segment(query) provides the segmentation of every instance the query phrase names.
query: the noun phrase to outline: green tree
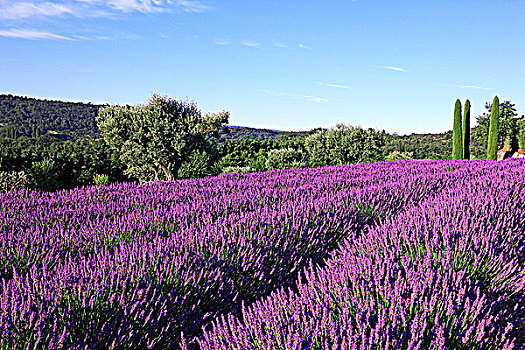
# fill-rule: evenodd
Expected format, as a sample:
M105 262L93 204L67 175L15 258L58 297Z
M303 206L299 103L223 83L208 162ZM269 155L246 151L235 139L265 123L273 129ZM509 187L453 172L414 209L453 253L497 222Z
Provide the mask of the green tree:
M453 134L453 142L452 159L463 159L462 140L462 132L461 117L462 119L461 112L461 103L458 98L455 103L454 111Z
M205 151L195 150L191 154L188 159L183 162L179 170L178 177L182 179L191 178L200 178L208 176L218 175L221 171L220 165L215 161L216 157L212 154L206 153Z
M462 138L463 159L470 159L470 107L471 109L470 101L467 99L465 103L465 106L462 129L463 127Z
M518 127L518 147L524 149L525 149L525 121L522 119L521 119L517 121Z
M304 161L306 157L302 151L298 151L292 148L287 148L285 149L274 149L269 152L265 165L266 169L270 170L275 169L295 168L306 167L306 163Z
M515 151L519 145L518 138L521 128L520 123L524 118L524 116L519 117L514 104L510 101L505 101L499 104L498 133L498 138L497 142L498 148L502 148L506 143L510 150ZM491 103L487 102L485 105L486 112L476 118L478 123L473 136L475 141L487 145L490 123L490 119L492 107Z
M495 96L491 108L490 122L488 138L487 159L495 160L497 159L498 143L499 118L499 100L497 96Z
M54 161L46 158L45 160L33 162L30 170L29 171L29 176L34 188L38 190L47 191L55 191L62 187L59 178L58 171Z
M381 133L373 129L364 130L359 127L348 126L343 124L338 124L329 130L322 129L306 137L304 145L309 157L310 166L316 166L346 164L356 163L375 159L382 156L382 149L385 143L385 135L384 131Z
M154 94L147 104L131 107L110 106L101 108L96 119L98 127L102 131L104 139L111 148L118 151L120 159L126 166L125 174L136 177L142 182L154 180L172 180L177 178L178 171L184 161L186 161L194 150L209 151L215 144L221 133L227 132L226 124L229 118L229 112L224 111L218 114L207 114L204 118L193 102L178 100Z

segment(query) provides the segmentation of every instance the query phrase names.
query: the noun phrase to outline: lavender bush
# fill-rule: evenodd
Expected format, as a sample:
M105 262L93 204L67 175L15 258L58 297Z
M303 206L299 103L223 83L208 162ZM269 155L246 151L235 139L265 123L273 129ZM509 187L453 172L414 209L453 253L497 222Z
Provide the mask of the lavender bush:
M524 348L525 310L525 254L524 219L520 214L525 203L524 162L513 161L500 164L487 161L472 162L466 167L462 161L452 161L458 175L456 185L445 188L441 195L412 205L394 218L389 218L359 238L345 241L332 255L323 269L312 265L304 271L307 281L298 286L298 294L282 288L267 298L243 309L242 320L229 315L213 322L213 330L205 332L204 337L198 341L202 349L520 349ZM437 163L423 162L422 167Z
M464 340L468 346L514 345L523 321L523 221L512 211L523 205L523 165L519 160L498 163L487 161L433 161L417 162L395 161L305 169L293 169L164 182L87 187L50 193L20 189L0 195L0 349L74 349L261 348L272 349L345 348L346 344L361 348L417 345L423 349L433 337L436 343L459 349ZM493 210L502 204L502 212Z

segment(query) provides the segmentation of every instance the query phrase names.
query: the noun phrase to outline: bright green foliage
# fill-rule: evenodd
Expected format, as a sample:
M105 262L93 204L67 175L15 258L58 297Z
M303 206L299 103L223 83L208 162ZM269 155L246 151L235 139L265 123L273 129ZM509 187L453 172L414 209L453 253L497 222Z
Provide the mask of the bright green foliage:
M373 159L382 155L382 148L385 143L385 134L372 129L364 130L359 127L347 126L343 124L339 124L334 128L329 129L331 130L322 129L311 135L305 138L304 144L308 153L310 166L317 166L347 164L362 162L368 159Z
M455 105L454 112L453 135L453 142L452 159L463 159L462 140L462 132L461 117L462 119L461 112L461 103L459 99L457 99Z
M388 154L388 156L386 156L385 160L389 161L402 160L413 160L413 152L401 152L396 150Z
M520 120L517 122L518 128L518 136L517 134L518 144L519 148L525 149L525 122L524 120Z
M471 104L470 106L470 101L467 99L465 103L465 107L464 112L462 129L462 141L463 159L470 159L470 110Z
M264 171L268 152L272 149L279 149L279 141L272 139L265 140L255 139L240 139L238 140L228 140L219 148L220 166L221 168L232 167L250 167L255 169L258 171Z
M488 141L487 155L487 159L495 160L497 159L498 143L499 118L499 98L495 95L491 109L490 124L489 128Z
M237 173L242 174L246 173L255 172L256 170L256 169L249 167L231 166L229 166L222 169L222 173L226 174L229 173Z
M214 161L214 156L204 151L196 150L188 157L188 159L183 162L179 170L178 177L182 179L191 178L201 178L207 176L218 175L221 171L220 165Z
M267 170L278 169L293 168L306 167L306 155L301 151L296 150L292 148L287 148L285 149L273 149L268 153L268 157L265 164Z
M227 127L229 112L224 111L218 114L202 116L196 105L192 102L171 99L165 96L153 95L147 104L130 107L113 106L101 108L96 119L98 126L103 133L105 140L111 148L120 152L119 158L127 167L125 174L136 177L142 182L154 180L172 180L177 178L179 169L195 150L208 151L215 147L215 143L221 132L227 132Z
M98 186L108 186L110 182L109 180L109 176L106 174L94 174L93 179L94 184Z
M504 101L499 103L498 137L498 149L505 146L515 151L518 147L518 141L519 133L521 128L520 124L524 117L523 115L519 117L515 106L511 101ZM492 104L487 102L485 105L486 112L476 118L478 124L473 135L476 142L485 144L484 151L486 155L489 130L492 106Z

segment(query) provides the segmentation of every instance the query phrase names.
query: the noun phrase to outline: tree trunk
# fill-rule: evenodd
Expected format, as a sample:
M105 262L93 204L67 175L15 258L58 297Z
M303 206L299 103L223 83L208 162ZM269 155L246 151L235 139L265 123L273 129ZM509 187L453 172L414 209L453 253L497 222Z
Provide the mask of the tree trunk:
M158 164L158 165L162 170L164 174L167 181L173 181L174 179L174 178L173 174L169 168L170 167L166 167L161 164Z

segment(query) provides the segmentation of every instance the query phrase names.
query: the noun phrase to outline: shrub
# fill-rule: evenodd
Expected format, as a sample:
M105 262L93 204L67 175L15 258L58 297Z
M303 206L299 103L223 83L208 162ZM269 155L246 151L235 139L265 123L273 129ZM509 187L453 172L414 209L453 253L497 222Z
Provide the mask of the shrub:
M106 174L95 174L93 177L93 181L95 185L100 186L105 186L109 185L109 176Z
M263 150L258 151L253 157L248 159L247 162L248 167L253 168L255 172L256 171L262 171L266 170L266 162L267 158L265 154L268 153Z
M269 152L265 165L268 170L276 169L295 168L306 167L305 156L302 151L298 151L292 148L286 148L284 149L274 149Z
M309 161L311 166L335 165L356 163L371 159L376 159L382 154L381 149L384 145L385 141L385 134L372 129L364 130L360 127L347 126L343 124L339 124L329 130L323 129L309 136L305 140L305 147L309 156Z
M391 161L399 160L402 159L409 160L413 160L413 152L400 152L396 150L396 151L391 152L386 158L386 160Z
M14 172L16 171L0 171L0 192L7 192L12 190L25 188L29 187L29 181L25 173L22 171Z
M214 162L212 155L206 152L198 150L194 150L187 161L183 162L181 167L178 172L178 178L182 179L191 178L201 178L207 176L214 175L218 175L221 171L219 165Z
M35 189L45 191L55 191L60 188L61 188L61 184L59 180L58 168L55 166L55 162L50 159L45 159L41 161L32 162L31 168L29 172L30 181Z
M242 174L246 173L255 172L256 170L256 169L249 167L233 166L229 166L222 169L222 173L237 173Z

